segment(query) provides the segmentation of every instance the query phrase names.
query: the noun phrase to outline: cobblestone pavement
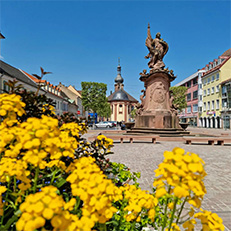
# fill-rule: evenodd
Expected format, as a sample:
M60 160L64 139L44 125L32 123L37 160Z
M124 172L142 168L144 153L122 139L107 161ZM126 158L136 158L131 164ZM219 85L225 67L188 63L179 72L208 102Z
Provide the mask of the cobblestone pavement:
M187 145L182 142L169 142L166 137L166 141L157 142L156 144L148 143L132 143L134 144L126 143L121 144L116 142L112 150L115 153L109 156L110 160L113 161L122 163L129 167L133 172L141 172L141 177L139 181L141 188L147 190L151 189L154 176L154 171L163 160L163 152L166 150L171 150L175 147L180 147L187 151L197 153L206 163L205 169L208 174L205 179L205 184L207 191L202 204L202 208L216 213L223 219L223 223L226 231L231 231L231 146L220 146L216 145L212 146L208 145ZM205 134L220 135L225 134L231 137L231 130L214 129L192 128L193 127L187 129L194 134L201 133ZM86 136L91 136L96 135L100 131L92 131Z
M115 144L112 150L114 154L109 156L110 160L113 161L123 163L132 170L130 171L141 172L141 177L139 181L141 188L147 190L151 189L154 176L154 171L163 160L163 152L166 150L171 150L175 147L181 147L187 151L197 153L205 161L206 165L205 169L208 174L205 179L205 184L207 191L202 204L203 209L215 212L222 218L227 231L231 231L231 146L227 146L191 145L187 145L180 142L166 142L156 143L158 144L144 143L132 143L134 144L126 143L122 144L118 143Z

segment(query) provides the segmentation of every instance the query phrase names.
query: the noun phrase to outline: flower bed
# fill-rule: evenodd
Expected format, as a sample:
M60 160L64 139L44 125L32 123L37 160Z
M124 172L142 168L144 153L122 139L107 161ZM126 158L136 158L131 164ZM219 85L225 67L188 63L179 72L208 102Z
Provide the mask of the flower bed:
M90 143L83 139L81 135L87 132L87 124L76 121L66 123L55 118L52 105L41 105L40 111L46 111L46 115L42 114L36 118L37 113L32 116L27 116L25 103L21 101L21 96L14 94L0 94L0 101L0 230L66 230L81 231L96 230L125 231L140 230L148 226L158 230L180 230L181 225L185 230L194 230L194 226L199 221L203 230L225 230L221 220L216 214L202 209L201 203L206 192L203 180L206 175L204 168L204 161L195 153L186 152L182 149L177 147L171 151L164 151L164 159L155 172L155 176L152 193L141 189L136 181L140 173L132 173L125 165L111 162L105 157L111 153L110 149L113 145L113 141L102 135L98 136L96 140Z

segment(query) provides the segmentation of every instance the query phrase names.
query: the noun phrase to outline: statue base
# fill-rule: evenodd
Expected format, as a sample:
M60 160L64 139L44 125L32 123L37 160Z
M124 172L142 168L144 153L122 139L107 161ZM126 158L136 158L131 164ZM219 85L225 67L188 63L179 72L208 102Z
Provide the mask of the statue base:
M180 129L179 121L176 110L173 110L171 105L170 96L169 92L170 82L174 80L175 76L174 76L167 70L154 70L150 74L142 75L140 78L141 81L144 82L145 91L145 95L143 95L142 100L142 106L138 113L136 117L135 128L155 128L159 129L174 128Z
M170 114L172 113L168 111L156 111L152 114L147 114L139 115L136 117L135 128L156 128L160 129L169 128L175 128L179 129L181 128L179 124L178 117L174 115Z

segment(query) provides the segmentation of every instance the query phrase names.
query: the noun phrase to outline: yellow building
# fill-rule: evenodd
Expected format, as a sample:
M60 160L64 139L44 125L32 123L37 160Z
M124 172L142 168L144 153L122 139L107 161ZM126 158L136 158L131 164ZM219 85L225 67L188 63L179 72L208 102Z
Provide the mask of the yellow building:
M231 94L230 90L231 90L230 84L231 80L231 48L230 48L220 56L205 66L205 72L202 77L203 101L203 109L199 120L203 127L210 128L230 128L231 108L230 96Z

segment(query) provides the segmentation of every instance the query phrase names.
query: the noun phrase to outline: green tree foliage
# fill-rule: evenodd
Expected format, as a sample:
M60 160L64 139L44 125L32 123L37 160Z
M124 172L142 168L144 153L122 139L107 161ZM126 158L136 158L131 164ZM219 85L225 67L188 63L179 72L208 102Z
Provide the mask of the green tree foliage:
M133 120L136 116L136 114L137 108L134 107L134 108L131 112L130 114L132 119L133 117Z
M91 82L81 82L82 90L82 103L85 110L94 112L95 113L99 113L102 117L102 115L107 114L108 109L107 102L106 93L107 89L107 85L103 83Z
M111 116L111 108L109 103L107 102L105 102L103 107L99 109L101 110L98 111L99 116L103 117L108 118Z
M185 108L187 107L186 97L187 87L182 86L179 86L175 87L170 87L170 89L169 89L171 93L174 98L173 99L172 105L177 109L180 111L181 111Z

